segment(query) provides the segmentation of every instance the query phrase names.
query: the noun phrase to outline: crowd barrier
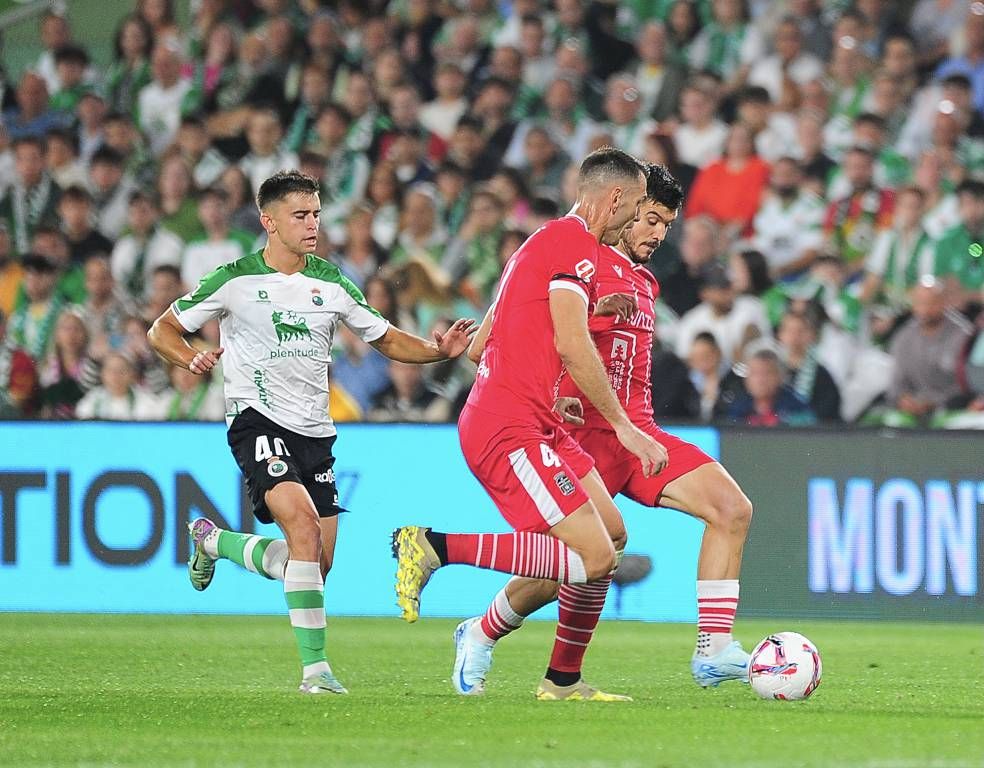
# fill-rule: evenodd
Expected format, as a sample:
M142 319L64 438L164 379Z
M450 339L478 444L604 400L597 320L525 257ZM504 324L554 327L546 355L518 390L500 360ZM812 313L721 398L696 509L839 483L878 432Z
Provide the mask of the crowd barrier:
M670 430L724 461L754 502L755 512L742 575L741 615L914 618L981 620L982 509L984 502L981 438L970 434L859 433L723 430L693 427ZM0 423L0 611L283 613L281 587L223 562L206 593L192 591L184 572L188 553L187 521L204 514L231 528L277 536L275 528L255 524L221 424ZM333 615L395 615L390 534L394 527L413 522L453 531L504 531L506 526L462 461L454 426L342 425L336 447L336 475L343 507L335 564L327 582L326 610ZM619 498L630 535L631 582L612 589L605 617L654 621L694 621L696 563L703 524L676 511L648 509ZM456 565L436 574L423 599L424 616L467 616L481 611L507 576Z

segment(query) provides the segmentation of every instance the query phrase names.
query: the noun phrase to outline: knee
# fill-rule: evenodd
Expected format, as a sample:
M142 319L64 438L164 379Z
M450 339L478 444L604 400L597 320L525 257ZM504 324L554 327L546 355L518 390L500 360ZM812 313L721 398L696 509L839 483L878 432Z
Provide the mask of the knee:
M288 522L284 521L283 528L290 552L290 557L294 558L320 562L323 571L326 570L326 558L322 557L321 532L317 517L305 515L299 515ZM327 566L330 570L331 563L328 559Z
M708 523L733 536L745 536L749 528L753 511L751 501L741 492L729 496L713 506Z
M603 540L598 547L593 547L583 556L587 581L591 582L599 580L611 573L615 566L615 548L610 540Z

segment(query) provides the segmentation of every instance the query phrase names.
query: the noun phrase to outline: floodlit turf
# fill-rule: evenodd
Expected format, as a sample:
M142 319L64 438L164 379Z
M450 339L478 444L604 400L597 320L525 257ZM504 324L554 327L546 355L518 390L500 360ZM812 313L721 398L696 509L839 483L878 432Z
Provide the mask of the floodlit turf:
M297 674L292 637L286 618L50 615L0 614L0 766L390 766L687 766L902 766L920 768L984 765L984 696L982 692L982 628L978 626L793 622L790 626L745 621L738 632L747 647L771 630L797 629L815 641L823 654L825 673L819 692L806 703L760 701L744 686L732 683L710 692L696 689L687 671L693 632L690 626L603 622L588 658L587 678L635 697L633 704L538 703L531 697L548 655L553 627L534 621L499 646L488 693L482 698L458 698L448 685L453 621L426 620L410 627L395 619L330 619L330 656L337 674L353 692L347 697L306 697L294 692Z

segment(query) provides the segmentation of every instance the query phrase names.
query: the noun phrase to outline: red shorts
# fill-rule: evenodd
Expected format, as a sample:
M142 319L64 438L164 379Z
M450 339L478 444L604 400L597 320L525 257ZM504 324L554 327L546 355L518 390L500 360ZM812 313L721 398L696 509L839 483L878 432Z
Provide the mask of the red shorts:
M459 419L459 439L464 457L470 469L492 499L507 522L517 531L546 532L588 501L588 496L580 481L595 466L592 458L559 426L548 431L526 424L506 421L499 417L466 405Z
M654 425L644 430L666 448L669 458L668 465L659 474L649 477L644 477L640 460L624 447L612 431L603 429L573 429L572 435L583 449L593 457L599 473L609 492L613 497L620 493L645 506L656 507L667 484L702 465L716 461L694 445L672 435Z

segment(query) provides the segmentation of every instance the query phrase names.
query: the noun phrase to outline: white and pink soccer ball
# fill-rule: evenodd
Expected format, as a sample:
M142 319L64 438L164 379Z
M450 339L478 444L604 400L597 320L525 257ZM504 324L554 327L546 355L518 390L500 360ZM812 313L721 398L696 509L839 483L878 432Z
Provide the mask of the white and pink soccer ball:
M820 684L822 675L821 657L815 645L804 636L794 632L780 632L768 636L759 643L751 653L748 676L751 687L762 698L784 700L800 700L809 697Z

